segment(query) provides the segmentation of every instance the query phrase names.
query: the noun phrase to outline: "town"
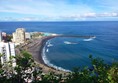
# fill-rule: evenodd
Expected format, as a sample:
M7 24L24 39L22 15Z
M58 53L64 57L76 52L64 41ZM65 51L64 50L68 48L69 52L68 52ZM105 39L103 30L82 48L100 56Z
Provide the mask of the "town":
M19 46L17 45L23 46L27 44L31 39L36 38L40 39L41 38L44 36L48 36L55 35L57 34L48 33L40 32L25 32L25 29L23 28L20 28L16 29L16 30L13 34L9 35L8 34L4 32L0 32L0 54L2 55L1 58L1 64L5 64L3 63L10 61L11 58L10 57L15 57L17 53L15 49L17 49L15 47ZM16 60L13 58L12 59L12 66L15 67L16 65Z

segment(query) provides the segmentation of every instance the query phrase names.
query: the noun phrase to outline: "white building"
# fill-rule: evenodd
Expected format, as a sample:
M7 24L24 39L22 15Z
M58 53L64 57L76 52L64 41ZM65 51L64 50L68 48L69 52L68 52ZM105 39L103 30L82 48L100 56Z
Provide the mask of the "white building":
M0 54L2 54L1 59L1 63L4 64L6 62L10 61L10 57L15 56L15 44L13 43L8 43L0 42ZM16 65L16 61L13 57L11 60L12 60L12 66L15 67Z
M28 32L25 33L25 38L27 39L31 39L31 34Z
M13 42L16 43L20 44L21 43L25 43L26 38L25 37L25 29L23 28L19 28L15 30L17 31L13 33Z

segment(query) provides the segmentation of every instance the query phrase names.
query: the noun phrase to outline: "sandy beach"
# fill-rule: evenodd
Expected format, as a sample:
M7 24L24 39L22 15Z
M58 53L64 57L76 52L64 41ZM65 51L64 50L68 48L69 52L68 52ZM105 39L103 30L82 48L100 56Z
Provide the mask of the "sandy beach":
M47 40L48 40L55 37L56 36L46 36L48 37L36 38L31 40L31 44L30 42L27 46L28 53L29 51L32 55L34 59L39 65L42 69L44 73L49 73L47 72L52 71L58 73L65 73L65 71L58 70L49 66L46 64L44 62L42 58L42 54L41 56L43 48Z

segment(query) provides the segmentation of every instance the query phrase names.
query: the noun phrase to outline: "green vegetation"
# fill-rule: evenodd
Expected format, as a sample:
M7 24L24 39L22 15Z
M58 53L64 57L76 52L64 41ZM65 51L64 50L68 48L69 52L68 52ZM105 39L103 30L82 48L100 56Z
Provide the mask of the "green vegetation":
M32 38L36 38L44 35L42 34L44 33L34 33L32 36Z
M3 83L28 83L31 79L31 83L117 83L118 81L118 62L112 63L111 65L105 64L103 60L99 58L92 58L91 54L89 57L91 61L92 66L90 67L86 67L83 69L78 68L74 68L73 71L68 74L64 75L60 74L57 74L53 72L49 72L48 74L44 74L42 71L42 70L34 61L30 54L25 51L24 50L21 54L16 57L15 57L17 62L17 66L14 68L13 68L8 64L7 66L3 65L1 65L0 70L0 82Z
M11 35L7 35L7 41L10 42L12 41L13 36Z

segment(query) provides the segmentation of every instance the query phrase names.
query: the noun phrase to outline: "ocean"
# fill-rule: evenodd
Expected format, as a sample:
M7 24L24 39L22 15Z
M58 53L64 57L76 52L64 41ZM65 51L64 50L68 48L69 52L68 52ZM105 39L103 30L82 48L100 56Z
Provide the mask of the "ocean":
M70 35L74 35L91 36L95 36L91 38L86 39L88 38L64 37L59 37L48 40L43 50L42 55L43 58L45 63L56 68L60 69L71 70L75 67L83 67L92 65L90 63L89 55L91 55L95 58L96 57L102 58L105 62L106 63L110 64L115 61L118 61L118 21L85 21L81 22L0 22L0 30L10 34L13 32L15 32L15 29L21 27L25 28L27 32L39 31L40 32L47 32L59 34Z

